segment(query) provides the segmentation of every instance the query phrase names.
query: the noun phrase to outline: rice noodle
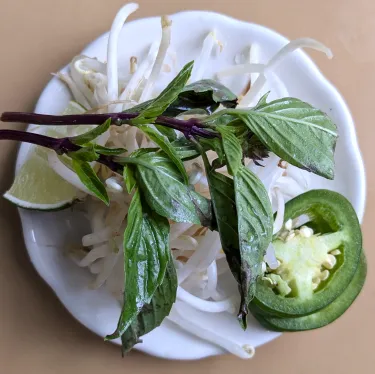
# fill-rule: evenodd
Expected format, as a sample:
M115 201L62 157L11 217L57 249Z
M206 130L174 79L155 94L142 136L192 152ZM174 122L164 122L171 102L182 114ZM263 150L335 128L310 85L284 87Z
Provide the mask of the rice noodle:
M172 23L166 15L161 18L162 32L162 38L160 44L158 53L153 67L150 76L142 93L141 97L139 101L143 102L149 99L153 87L161 71L163 63L167 53L168 48L170 44L171 36L171 27Z
M233 297L231 297L221 301L211 301L203 300L191 294L179 286L177 290L177 298L183 301L198 310L211 313L218 313L227 311L228 312L233 313L235 310L233 301Z
M107 74L108 84L107 88L108 96L108 101L113 101L118 99L118 95L119 91L118 86L118 64L117 57L118 41L121 30L128 16L137 10L139 6L135 3L129 3L122 7L116 15L112 25L108 41L107 56Z
M155 61L158 49L158 42L153 42L149 50L148 54L146 58L138 67L136 71L132 76L128 84L123 92L120 96L120 100L129 100L135 96L136 96L136 91L142 81L145 77L147 72L153 65Z
M245 359L252 358L255 352L254 348L252 346L245 344L241 344L234 341L225 336L220 334L220 328L213 331L207 328L204 323L200 323L200 315L183 303L177 300L168 318L170 320L188 332L204 340L212 343L221 347L227 351L237 356ZM189 319L185 316L191 317Z
M273 230L273 234L275 234L280 231L283 225L284 220L285 204L284 198L282 194L279 189L280 188L275 188L274 191L276 196L277 202L277 209L276 218L274 222Z
M91 106L83 94L81 93L76 84L71 78L68 74L58 73L54 74L68 86L75 100L80 104L86 109L91 109Z
M217 43L216 33L215 29L208 34L204 40L203 45L201 52L199 56L195 61L192 73L190 78L190 82L192 83L202 79L213 49L216 42Z

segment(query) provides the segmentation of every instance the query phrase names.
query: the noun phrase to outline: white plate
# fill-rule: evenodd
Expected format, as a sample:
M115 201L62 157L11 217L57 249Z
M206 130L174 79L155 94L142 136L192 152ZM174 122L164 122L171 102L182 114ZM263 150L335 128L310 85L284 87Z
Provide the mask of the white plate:
M92 279L87 271L78 267L64 255L63 248L67 245L80 242L82 235L88 232L87 224L81 213L68 211L45 213L20 210L26 245L31 259L38 272L51 287L71 314L90 330L103 337L115 329L120 311L120 306L114 298L103 290L90 290L86 287ZM350 199L361 220L363 216L365 200L365 181L364 170L357 142L353 121L345 102L337 91L323 76L307 55L299 51L289 56L275 72L285 84L291 96L302 99L328 113L337 125L340 136L337 147L336 158L336 177L334 181L328 181L318 177L313 178L313 188L329 188L340 192ZM261 62L265 62L287 42L285 38L273 31L261 26L243 22L215 13L194 11L180 13L173 15L172 46L177 51L179 67L197 57L205 35L212 29L216 29L225 46L223 54L210 65L208 75L222 67L232 65L235 54L244 50L253 42L260 43L263 53ZM222 349L192 336L166 321L163 325L143 338L143 344L138 345L137 349L155 356L171 359L196 359L224 353ZM128 64L130 56L144 56L148 47L160 33L160 18L149 18L135 21L125 25L120 37L119 58L120 64ZM267 331L251 320L247 331L243 333L234 317L224 314L206 317L207 323L222 330L223 334L230 336L257 347L276 338L279 334ZM54 114L61 113L70 98L68 90L54 77L43 92L36 106L36 112ZM105 61L108 34L104 34L88 46L82 53ZM18 159L18 167L26 157L28 147L22 144Z

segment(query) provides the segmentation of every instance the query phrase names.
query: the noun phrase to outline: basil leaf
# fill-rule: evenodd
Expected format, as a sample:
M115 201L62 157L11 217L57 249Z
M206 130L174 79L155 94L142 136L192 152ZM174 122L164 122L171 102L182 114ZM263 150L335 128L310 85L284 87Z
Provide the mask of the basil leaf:
M177 274L172 260L170 257L163 281L159 287L156 290L152 298L150 303L144 305L137 317L121 337L123 352L127 352L132 349L134 345L141 342L139 337L148 333L160 325L164 319L164 318L168 316L173 305L176 299L177 285Z
M126 152L127 150L124 148L111 148L105 147L95 144L93 145L95 150L98 154L109 156L113 156L120 155Z
M190 196L193 203L195 207L196 212L199 218L201 226L207 227L211 230L217 230L216 218L215 217L211 200L208 199L198 193L194 191L190 191Z
M184 161L192 160L193 159L199 157L199 152L197 151L195 146L188 140L184 137L183 137L179 139L178 139L171 143L180 159Z
M98 154L92 145L89 145L89 146L82 148L77 151L69 152L66 154L70 157L75 160L92 162L98 160L99 156Z
M312 172L332 180L334 176L334 153L337 137L337 131L336 127L328 116L321 111L302 101L294 98L285 98L266 103L265 98L261 98L261 103L252 109L237 109L234 111L230 110L230 114L234 115L241 119L266 147L284 160L298 167Z
M221 139L217 138L207 139L203 138L199 138L199 142L203 147L205 151L209 150L213 150L217 154L220 163L226 163L226 156L223 145Z
M134 173L134 169L130 166L132 165L125 165L123 171L123 176L126 188L128 193L131 194L136 185L136 181Z
M90 142L108 130L111 124L111 117L104 122L104 123L85 133L84 134L69 138L71 142L77 145L84 145Z
M137 127L141 130L155 143L167 154L174 163L179 170L184 179L186 185L188 183L188 176L184 166L174 147L171 144L168 139L159 133L154 129L148 125L140 125Z
M152 209L162 216L177 222L189 222L199 224L200 221L190 196L190 190L188 186L184 184L180 173L173 162L162 152L143 154L133 160L137 165L137 170L136 179L140 186L148 204Z
M234 176L238 170L241 165L242 159L242 149L241 144L237 137L236 137L232 128L225 126L220 126L216 128L222 136L222 143L223 147L226 157L228 169L229 173Z
M176 117L182 113L189 112L192 114L196 110L202 110L204 114L211 114L218 108L220 104L227 108L234 108L237 104L237 98L235 94L231 92L228 88L216 81L207 79L188 84L179 94L176 100L167 107L162 114L166 116ZM139 113L146 109L154 100L149 100L125 111L125 113Z
M81 181L86 187L90 191L98 198L103 201L107 205L109 205L109 198L106 190L104 184L100 180L88 162L82 161L73 158L72 162L72 166Z
M218 230L223 250L226 256L227 261L232 273L239 284L241 285L241 259L239 245L237 213L233 180L230 178L211 169L207 160L206 167L206 172L209 185L210 193Z
M117 328L114 333L106 337L107 340L118 338L127 330L145 304L150 303L153 296L159 285L162 284L171 255L169 247L169 224L167 219L150 210L146 204L142 202L139 190L136 190L129 208L128 217L128 223L124 235L125 286L124 298L124 302Z
M153 122L158 116L162 115L169 106L176 100L178 96L185 86L190 77L194 63L193 61L185 65L179 73L169 84L161 93L156 99L152 100L148 106L143 110L141 112L139 116L132 120L132 123L137 124L143 124Z
M193 83L186 86L175 101L171 104L163 114L167 116L172 116L174 117L184 112L196 109L203 109L206 113L211 114L218 108L220 104L228 108L234 108L237 104L237 98L235 94L230 91L227 87L216 81L208 79L204 79Z
M272 239L273 219L272 207L266 190L262 182L245 166L241 165L234 179L235 195L238 218L238 233L240 249L241 265L241 295L242 299L238 318L244 330L247 326L248 305L255 295L255 290L257 277L261 275L262 262L267 248Z
M174 129L170 128L160 125L155 125L156 129L163 135L167 137L170 142L172 142L176 140L177 139L177 135Z
M272 211L267 193L262 184L248 169L241 165L238 170L234 180L213 170L210 166L206 156L203 154L213 207L222 246L229 266L233 275L239 284L241 297L241 304L238 317L242 327L246 329L246 317L248 313L248 304L254 295L254 290L256 278L261 270L261 265L265 251L272 238Z

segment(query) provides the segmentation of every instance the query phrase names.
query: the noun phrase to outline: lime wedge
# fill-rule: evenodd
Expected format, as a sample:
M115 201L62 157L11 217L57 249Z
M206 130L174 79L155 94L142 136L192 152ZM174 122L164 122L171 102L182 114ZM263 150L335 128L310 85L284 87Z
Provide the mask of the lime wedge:
M46 159L42 157L34 150L26 161L22 166L16 176L12 186L3 196L17 206L28 209L48 211L49 210L58 210L66 207L72 204L77 198L78 190L73 186L58 175L49 165Z

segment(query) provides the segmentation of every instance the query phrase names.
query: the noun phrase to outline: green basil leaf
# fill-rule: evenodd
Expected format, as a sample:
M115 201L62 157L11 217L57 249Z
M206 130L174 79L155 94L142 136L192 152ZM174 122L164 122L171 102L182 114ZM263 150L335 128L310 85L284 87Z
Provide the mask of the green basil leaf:
M195 207L196 212L199 218L201 226L207 227L211 230L217 230L217 225L215 217L211 200L208 199L198 193L194 191L190 191L190 196L193 203Z
M254 109L243 109L229 110L231 114L236 116L242 120L267 148L284 160L298 167L330 179L334 178L334 152L337 139L337 131L336 127L328 116L321 111L302 101L294 98L285 98L266 103L264 97Z
M211 114L218 108L220 104L228 108L234 108L237 104L237 98L235 94L230 91L227 87L216 81L208 79L204 79L193 83L186 86L175 101L169 106L163 114L167 116L172 116L174 117L182 113L196 109L203 109L206 113Z
M84 147L82 148L77 151L72 152L68 152L68 156L75 160L82 161L92 162L98 160L99 156L95 149L92 145L88 145L90 146Z
M138 128L140 129L155 143L165 152L174 163L179 170L184 179L185 183L188 184L188 176L182 161L178 155L175 149L171 144L168 139L159 133L154 129L148 125L139 125Z
M123 176L126 188L128 193L131 194L136 185L136 182L134 168L130 165L125 165L123 171Z
M162 115L169 106L176 100L178 96L185 86L190 77L194 63L193 61L185 65L179 73L169 84L161 93L156 99L152 100L148 106L131 122L137 124L143 124L153 122L158 116Z
M103 201L107 205L109 205L109 198L106 190L104 184L100 180L88 162L82 161L73 158L72 162L72 166L81 181L86 187L90 191L98 198Z
M124 148L111 148L105 147L95 144L93 145L95 150L98 154L109 156L113 156L120 155L126 152L127 150Z
M164 318L168 316L173 305L176 299L177 286L178 284L176 271L172 260L170 257L163 281L159 287L156 290L152 298L150 303L144 305L137 317L121 337L123 353L127 352L132 349L134 345L141 342L139 337L148 333L160 325L164 319Z
M220 163L226 163L226 156L223 145L221 139L217 138L207 139L203 138L199 138L199 142L203 147L205 151L212 150L217 154Z
M175 130L171 128L166 127L161 125L155 125L156 129L163 135L167 137L170 142L172 142L176 140L177 139L177 135Z
M171 143L180 159L184 161L192 160L193 159L199 157L199 153L194 145L188 140L184 137L178 139Z
M235 94L231 92L228 88L216 81L207 79L188 84L179 94L175 101L174 101L166 108L162 114L166 116L176 117L182 113L189 112L191 115L196 110L201 110L204 112L197 112L201 114L211 114L218 108L220 104L227 108L234 108L237 104L237 98ZM154 100L149 100L125 111L127 113L139 113L146 109Z
M266 190L263 184L256 175L247 168L241 165L234 179L235 196L238 218L238 234L240 247L241 267L241 295L242 297L240 311L238 317L243 328L246 328L247 324L248 305L255 295L255 290L257 277L261 275L262 262L267 248L272 240L273 220L273 216L272 207Z
M77 145L84 145L90 142L108 130L111 124L111 120L109 117L104 123L85 133L74 137L71 137L70 140L73 143Z
M241 144L239 140L234 133L233 128L226 126L220 126L216 128L222 136L222 143L223 147L226 157L228 169L229 173L234 176L238 170L241 165L242 159L242 149Z
M211 169L207 160L206 167L206 171L214 213L223 250L226 256L228 264L232 273L239 284L241 285L241 259L239 246L238 227L238 222L237 213L233 180L230 178Z
M199 224L200 220L195 209L195 206L191 199L189 187L183 183L182 177L179 171L173 162L162 152L143 154L132 161L137 165L137 171L136 178L148 204L152 209L162 216L177 222L189 222Z
M118 338L126 331L144 306L150 303L155 292L162 283L171 257L169 245L169 224L167 219L160 216L149 208L141 199L139 190L136 190L129 208L128 217L128 223L124 235L125 286L124 298L124 302L117 328L114 333L105 338L109 340Z

